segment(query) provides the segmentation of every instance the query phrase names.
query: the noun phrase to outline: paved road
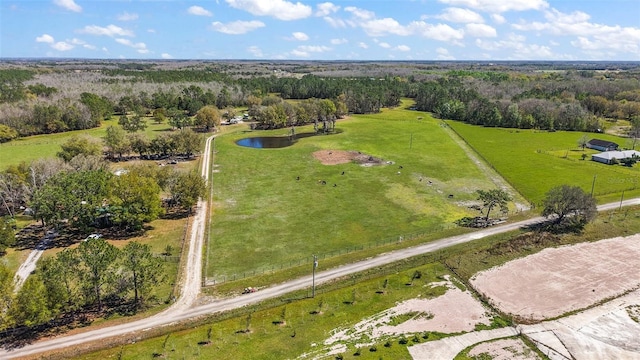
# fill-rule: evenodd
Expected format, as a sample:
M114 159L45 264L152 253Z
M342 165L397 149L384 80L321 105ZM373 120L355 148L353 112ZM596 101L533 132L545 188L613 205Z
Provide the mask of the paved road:
M207 304L192 306L200 290L203 245L207 211L206 203L200 201L189 238L189 250L186 275L182 279L181 296L174 305L163 312L148 318L106 328L92 330L74 335L64 336L32 344L12 351L0 350L0 358L10 359L68 347L88 342L130 334L140 334L149 330L205 315L234 309L286 294L292 291L310 287L312 279L310 275L266 288L257 292L236 297L217 300ZM466 234L442 239L428 243L383 254L365 260L316 273L315 282L319 284L362 271L381 266L410 257L435 251L455 245L510 231L543 221L541 217L490 228ZM212 138L208 138L204 157L202 173L206 178L209 173L209 159ZM615 209L622 205L619 202L598 206L599 211ZM640 205L640 198L623 201L622 206Z

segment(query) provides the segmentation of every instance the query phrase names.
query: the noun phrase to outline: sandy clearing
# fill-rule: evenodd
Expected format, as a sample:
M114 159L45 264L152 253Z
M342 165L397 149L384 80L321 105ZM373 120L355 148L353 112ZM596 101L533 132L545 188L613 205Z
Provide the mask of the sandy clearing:
M468 291L463 291L453 285L447 276L447 281L429 284L432 286L447 286L447 291L443 295L435 298L427 299L416 298L401 302L394 307L364 319L352 327L332 330L333 335L324 341L323 346L316 349L311 353L302 354L299 359L322 358L330 354L336 354L337 349L344 349L344 343L354 344L358 347L368 346L389 336L405 335L430 331L445 333L472 332L477 324L489 324L491 320L491 313ZM408 314L416 312L420 315L396 325L390 325L393 318L403 314Z
M478 292L488 297L491 303L502 311L513 315L521 320L536 321L556 317L569 312L585 308L609 298L613 298L638 287L640 283L638 272L640 265L640 235L628 236L557 248L546 249L536 254L512 261L498 267L479 273L471 279L471 283Z
M534 351L527 347L527 345L520 339L501 339L494 341L486 342L479 344L470 350L468 355L471 357L479 356L482 354L486 354L491 357L492 360L530 360L541 359Z

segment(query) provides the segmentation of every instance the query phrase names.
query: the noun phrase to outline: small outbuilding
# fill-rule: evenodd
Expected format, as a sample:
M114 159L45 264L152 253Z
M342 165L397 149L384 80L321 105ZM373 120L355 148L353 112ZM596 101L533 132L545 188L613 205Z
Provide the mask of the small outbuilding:
M606 152L610 151L614 151L618 149L619 145L613 142L599 139L592 139L587 142L586 147L592 149L601 151Z
M621 161L628 158L640 158L640 152L633 150L624 150L622 151L607 151L600 153L592 155L592 160L598 162L606 164L614 164L614 159L617 161Z

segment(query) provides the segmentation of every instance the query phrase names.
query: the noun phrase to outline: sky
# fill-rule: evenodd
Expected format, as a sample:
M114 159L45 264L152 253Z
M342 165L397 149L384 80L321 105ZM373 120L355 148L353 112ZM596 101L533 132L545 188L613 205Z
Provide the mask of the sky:
M348 0L344 1L234 0L1 0L0 5L0 58L179 59L356 60L581 60L640 61L640 0Z

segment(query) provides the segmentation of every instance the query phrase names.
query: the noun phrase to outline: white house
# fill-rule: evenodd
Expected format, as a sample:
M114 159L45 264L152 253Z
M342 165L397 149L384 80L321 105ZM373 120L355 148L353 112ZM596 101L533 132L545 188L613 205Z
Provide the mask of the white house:
M624 150L622 151L607 151L600 153L592 155L592 160L598 162L606 164L611 164L614 159L618 161L629 158L635 157L640 158L640 152L633 150Z

